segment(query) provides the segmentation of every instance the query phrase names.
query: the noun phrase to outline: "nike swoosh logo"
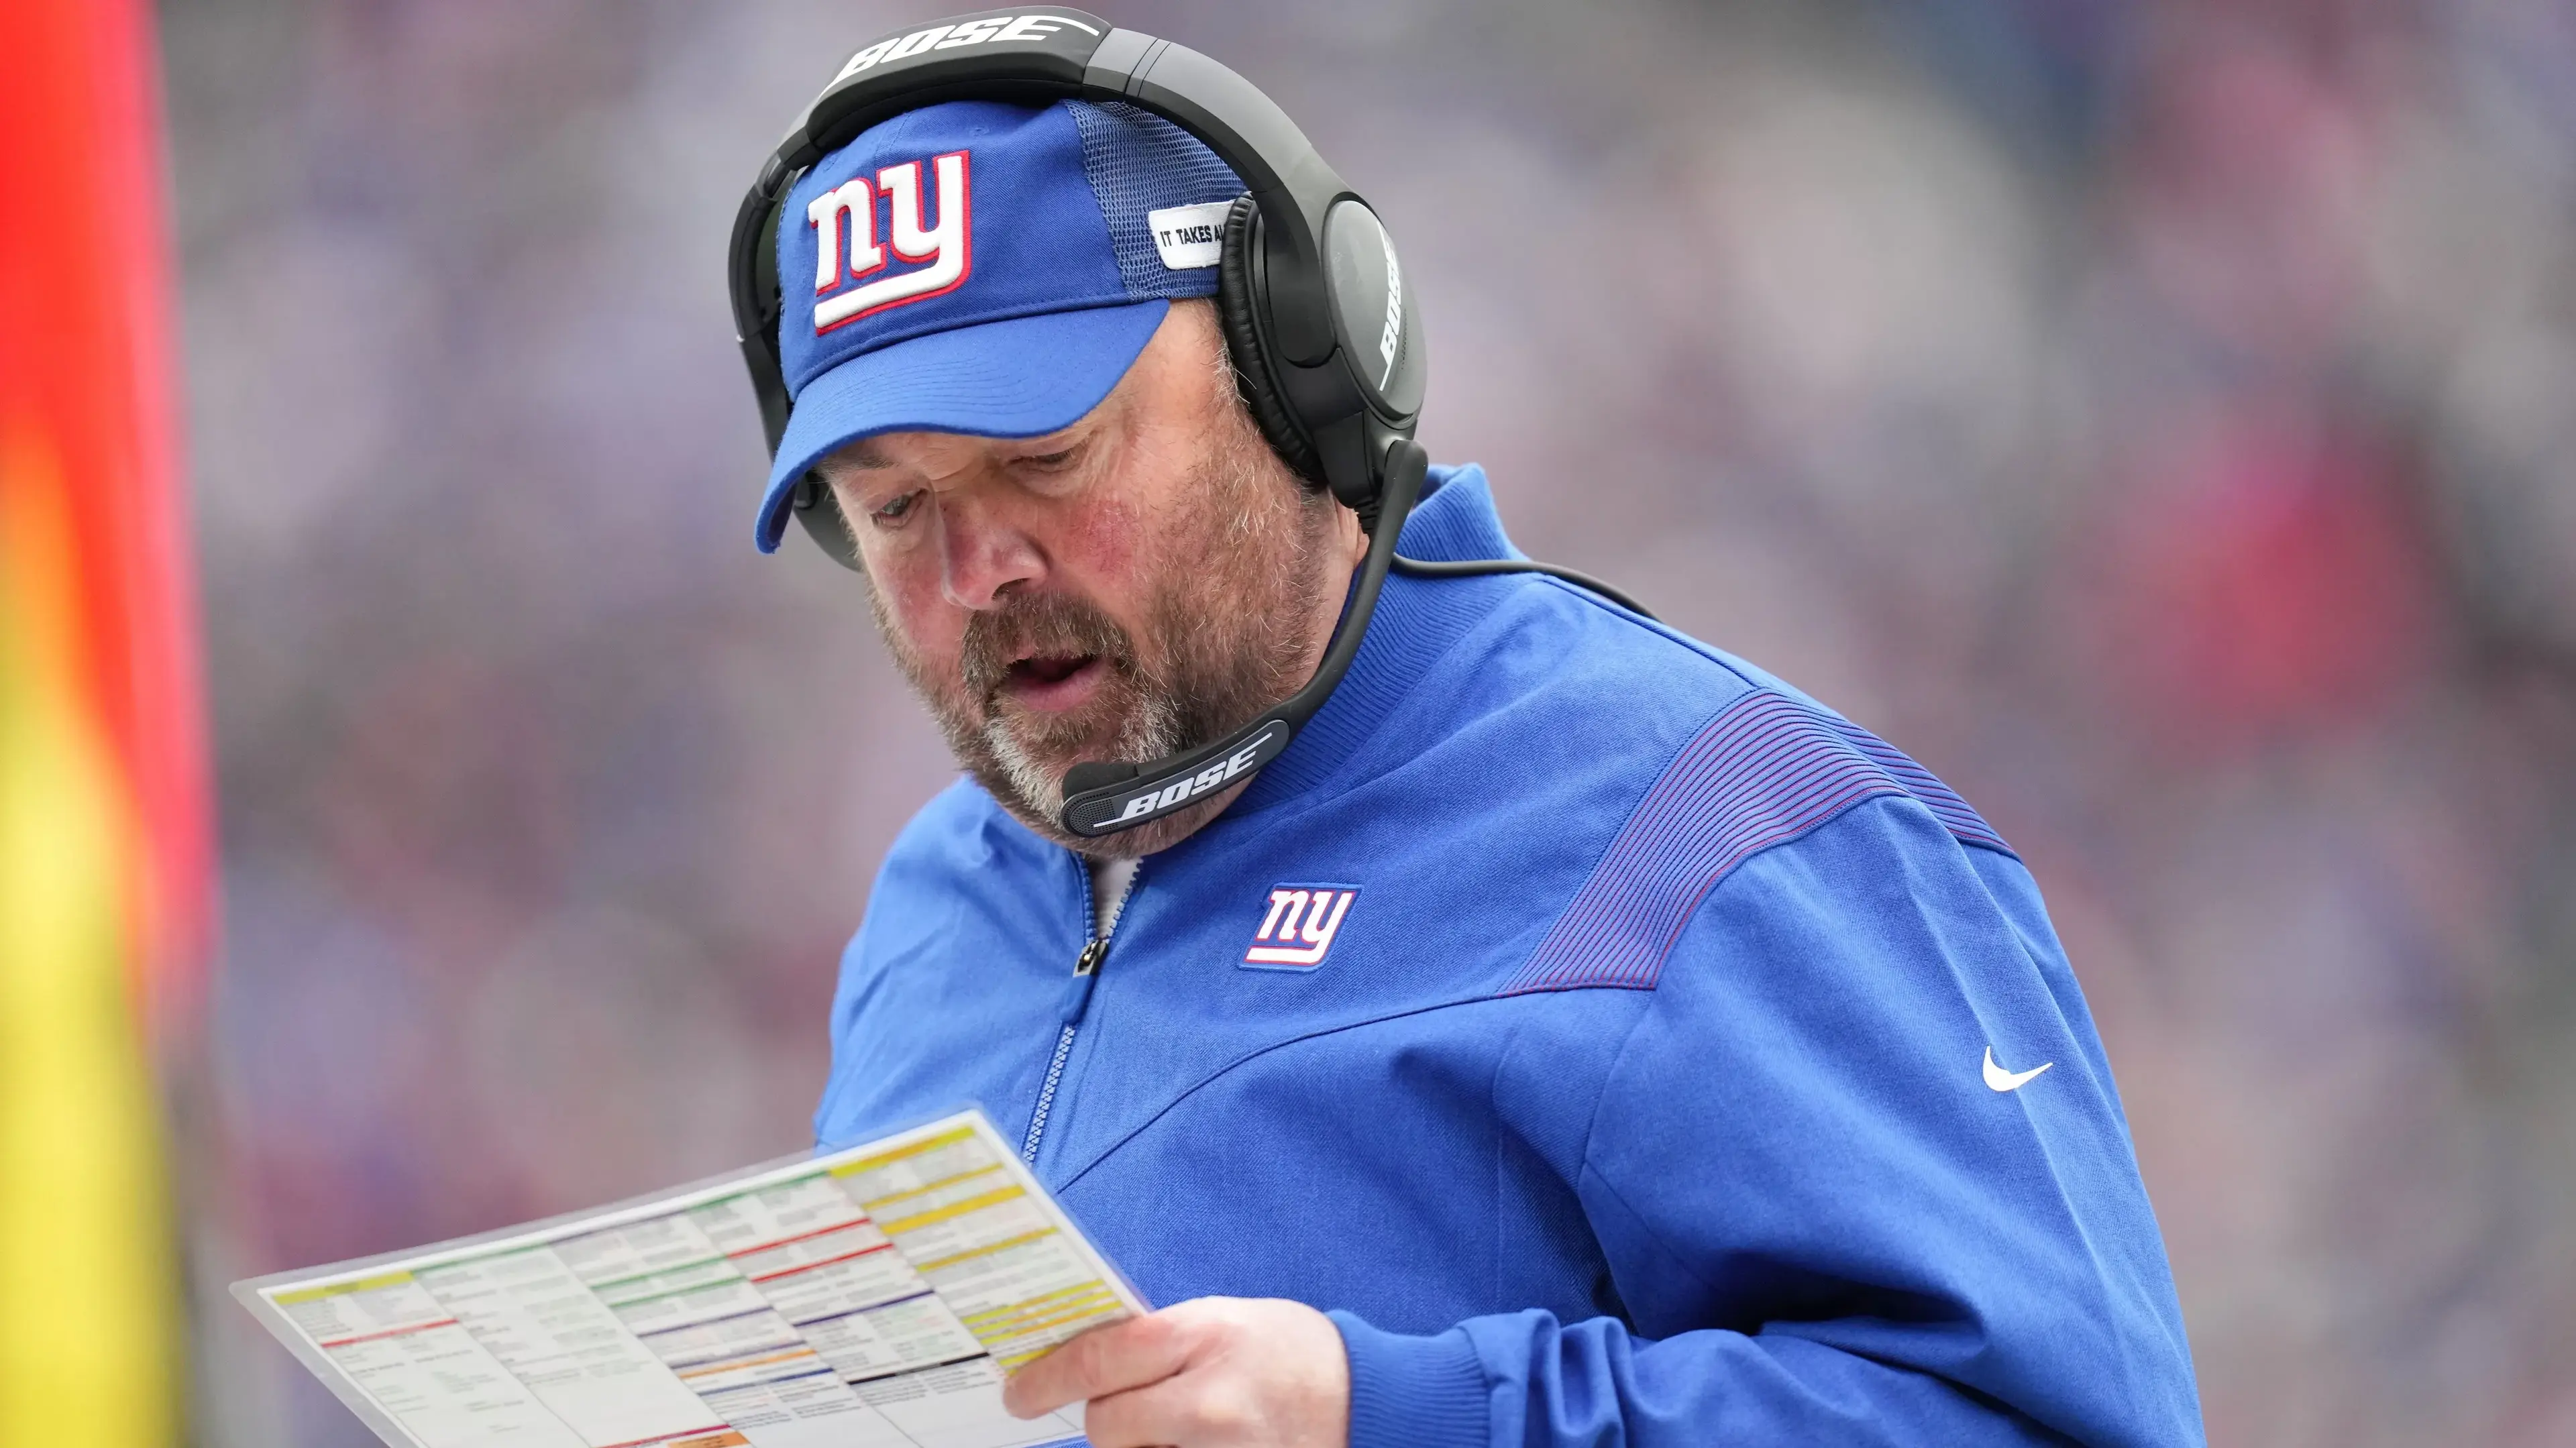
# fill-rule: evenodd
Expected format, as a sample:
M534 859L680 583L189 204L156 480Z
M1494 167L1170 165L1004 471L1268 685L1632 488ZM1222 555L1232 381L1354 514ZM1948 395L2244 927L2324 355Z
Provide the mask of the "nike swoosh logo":
M2007 1072L1993 1060L1992 1050L1990 1045L1985 1052L1983 1064L1983 1078L1986 1086L1997 1093L2006 1093L2015 1091L2053 1066L2053 1061L2023 1072Z

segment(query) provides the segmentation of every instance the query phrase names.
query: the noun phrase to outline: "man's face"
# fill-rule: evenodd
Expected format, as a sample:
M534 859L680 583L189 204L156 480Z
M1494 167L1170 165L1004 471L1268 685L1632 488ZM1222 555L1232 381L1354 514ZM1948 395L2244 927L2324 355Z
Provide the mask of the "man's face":
M1092 853L1145 854L1183 838L1230 802L1231 793L1101 842L1075 840L1056 823L1064 772L1085 760L1145 761L1214 740L1299 687L1319 657L1358 546L1355 520L1325 497L1305 491L1266 445L1236 399L1208 304L1178 303L1112 395L1071 428L1042 438L1002 440L933 433L892 433L853 444L819 464L856 536L879 624L899 665L930 706L958 759L1013 813L1041 834Z

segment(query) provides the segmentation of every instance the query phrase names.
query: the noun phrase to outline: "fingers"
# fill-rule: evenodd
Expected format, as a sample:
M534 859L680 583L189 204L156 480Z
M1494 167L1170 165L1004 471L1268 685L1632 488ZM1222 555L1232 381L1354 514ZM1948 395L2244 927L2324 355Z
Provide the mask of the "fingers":
M1154 1448L1158 1445L1189 1444L1234 1444L1256 1441L1255 1433L1264 1426L1257 1402L1238 1382L1199 1375L1176 1375L1148 1385L1090 1401L1083 1416L1084 1436L1094 1448Z
M1347 1443L1349 1382L1341 1335L1327 1317L1308 1306L1288 1301L1201 1298L1085 1334L1023 1367L1005 1385L1004 1402L1017 1416L1031 1417L1076 1401L1085 1401L1084 1433L1094 1448L1148 1448L1158 1444L1191 1448L1342 1448Z
M1195 1334L1186 1318L1174 1317L1168 1310L1090 1330L1017 1370L1005 1383L1003 1399L1007 1409L1020 1418L1034 1417L1072 1403L1125 1393L1168 1378L1185 1366Z

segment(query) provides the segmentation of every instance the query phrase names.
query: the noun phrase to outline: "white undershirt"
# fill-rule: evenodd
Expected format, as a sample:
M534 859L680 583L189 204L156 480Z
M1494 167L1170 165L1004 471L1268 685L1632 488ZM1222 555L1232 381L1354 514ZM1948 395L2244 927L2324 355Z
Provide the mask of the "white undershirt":
M1097 934L1105 938L1112 933L1139 865L1137 858L1091 859L1086 860L1093 892Z

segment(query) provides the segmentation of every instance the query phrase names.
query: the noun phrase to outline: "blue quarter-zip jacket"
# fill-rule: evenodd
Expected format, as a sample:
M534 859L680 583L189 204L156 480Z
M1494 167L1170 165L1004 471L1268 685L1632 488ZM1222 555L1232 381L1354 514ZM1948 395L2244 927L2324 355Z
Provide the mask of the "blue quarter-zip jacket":
M1881 741L1755 668L1551 579L1523 576L1389 581L1359 659L1326 707L1229 810L1186 842L1145 860L1097 974L1073 983L1094 915L1084 867L962 780L929 803L894 845L842 967L818 1137L829 1147L972 1100L1027 1145L1037 1171L1151 1300L1278 1295L1330 1310L1349 1350L1352 1445L2197 1444L2204 1440L2180 1309L2104 1051L2029 872L1961 798ZM1479 470L1443 470L1401 536L1407 555L1449 560L1511 554Z

